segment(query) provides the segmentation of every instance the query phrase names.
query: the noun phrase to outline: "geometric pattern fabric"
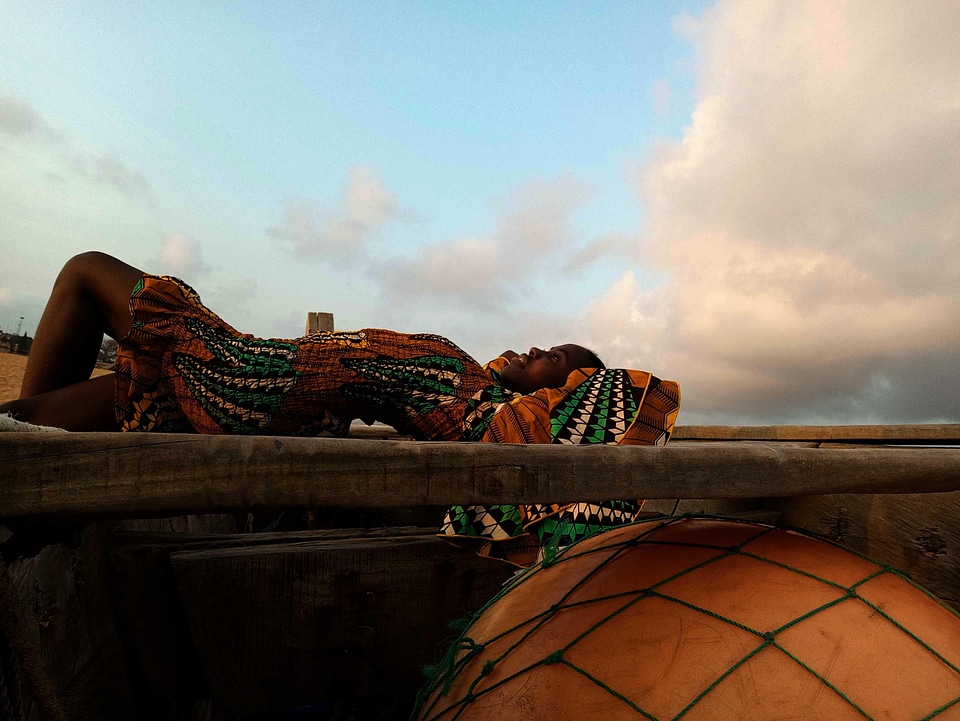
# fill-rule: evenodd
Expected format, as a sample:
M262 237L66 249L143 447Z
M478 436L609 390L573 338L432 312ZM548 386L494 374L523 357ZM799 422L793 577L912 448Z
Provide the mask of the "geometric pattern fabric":
M594 372L590 378L575 389L565 401L557 405L551 412L551 435L554 443L577 445L583 443L617 443L632 422L642 402L646 387L634 387L624 369L604 369Z
M473 539L478 553L483 556L505 560L520 566L528 566L543 558L545 553L552 553L597 533L633 522L643 504L631 501L608 501L599 503L576 503L563 505L531 504L518 506L510 504L457 506L449 508L439 533L441 537L463 544Z
M647 373L618 369L597 369L582 374L578 384L573 373L564 389L542 391L505 405L497 413L489 434L499 442L548 442L569 445L592 444L631 444L662 445L668 441L679 409L679 387L673 381L663 381ZM536 562L548 551L552 552L601 531L634 521L643 504L632 499L599 503L575 503L562 506L453 506L448 511L438 534L447 540L473 547L480 555L498 558L523 566ZM475 523L475 518L483 518L483 524ZM545 427L545 434L536 430Z

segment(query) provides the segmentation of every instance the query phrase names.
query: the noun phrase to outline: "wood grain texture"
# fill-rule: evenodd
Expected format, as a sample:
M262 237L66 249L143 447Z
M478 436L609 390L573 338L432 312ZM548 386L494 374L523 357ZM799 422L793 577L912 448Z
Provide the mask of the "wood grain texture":
M803 425L753 426L728 426L706 425L676 426L672 440L735 441L833 441L849 443L880 443L887 444L960 445L960 424L911 424L907 425L833 425L825 426Z
M673 441L725 441L742 440L765 441L789 441L906 444L941 445L960 445L960 424L905 424L901 425L786 425L764 426L734 426L702 425L676 426L672 437ZM399 435L396 430L383 424L367 425L355 420L351 425L350 437L392 439L409 437Z
M340 697L403 696L408 706L423 680L419 667L440 659L442 641L455 635L448 628L449 621L469 615L495 594L516 569L511 566L455 548L428 534L391 537L361 537L176 552L171 558L194 642L203 660L210 692L217 707L234 714L262 713L333 700Z
M517 445L150 434L4 434L0 439L0 514L7 518L27 518L47 515L81 517L144 517L257 509L312 508L328 506L360 508L487 503L600 501L615 498L753 498L845 492L868 493L942 492L960 489L960 449L862 448L811 448L747 442L672 445L664 447Z
M9 563L9 572L21 604L33 623L44 665L67 718L72 719L111 719L132 718L133 705L127 681L124 659L113 615L105 553L109 533L106 526L97 524L88 527L69 544L48 545L35 555Z
M782 524L811 531L909 574L913 580L960 611L960 529L956 523L960 513L960 492L934 494L874 495L841 494L770 500L767 506L782 511Z
M392 528L388 529L337 529L333 530L242 534L216 534L146 530L115 530L111 537L110 557L117 622L126 652L126 665L139 718L176 718L174 711L189 702L199 703L208 693L199 655L193 645L170 559L172 553L188 551L205 551L324 541L399 538L412 535L421 537L433 530L420 528Z

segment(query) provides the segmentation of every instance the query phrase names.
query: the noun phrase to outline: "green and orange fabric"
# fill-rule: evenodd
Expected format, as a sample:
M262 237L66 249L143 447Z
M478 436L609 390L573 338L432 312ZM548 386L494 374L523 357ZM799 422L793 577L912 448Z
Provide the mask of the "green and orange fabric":
M546 389L511 399L497 410L483 438L486 442L579 444L665 445L673 432L680 405L680 387L675 381L662 380L647 372L623 369L580 369L571 373L562 389ZM616 500L603 503L541 504L525 505L455 506L449 509L441 529L440 537L474 548L480 555L498 558L523 566L533 563L548 549L561 548L598 532L634 521L642 507L642 500ZM499 358L486 366L495 378L507 359Z

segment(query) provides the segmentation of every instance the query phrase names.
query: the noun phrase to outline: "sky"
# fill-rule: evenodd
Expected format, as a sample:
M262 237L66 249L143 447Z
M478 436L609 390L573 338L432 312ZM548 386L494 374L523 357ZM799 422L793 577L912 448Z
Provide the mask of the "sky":
M445 334L482 362L503 350L576 342L590 346L611 366L638 368L681 382L681 424L960 422L960 21L956 0L905 3L891 0L604 2L342 2L228 3L0 2L0 329L34 332L56 272L70 256L99 249L149 272L177 275L195 287L209 306L240 330L268 337L299 337L308 311L332 312L340 330L369 326Z

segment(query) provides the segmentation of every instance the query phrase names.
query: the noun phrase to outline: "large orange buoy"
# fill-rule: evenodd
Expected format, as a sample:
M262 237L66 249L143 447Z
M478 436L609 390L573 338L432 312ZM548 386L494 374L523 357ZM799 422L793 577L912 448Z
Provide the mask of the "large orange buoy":
M613 530L574 545L523 574L474 618L437 671L418 714L418 719L681 719L685 721L787 719L838 721L849 719L960 719L960 617L895 571L825 541L767 525L707 518L677 518L643 522Z

